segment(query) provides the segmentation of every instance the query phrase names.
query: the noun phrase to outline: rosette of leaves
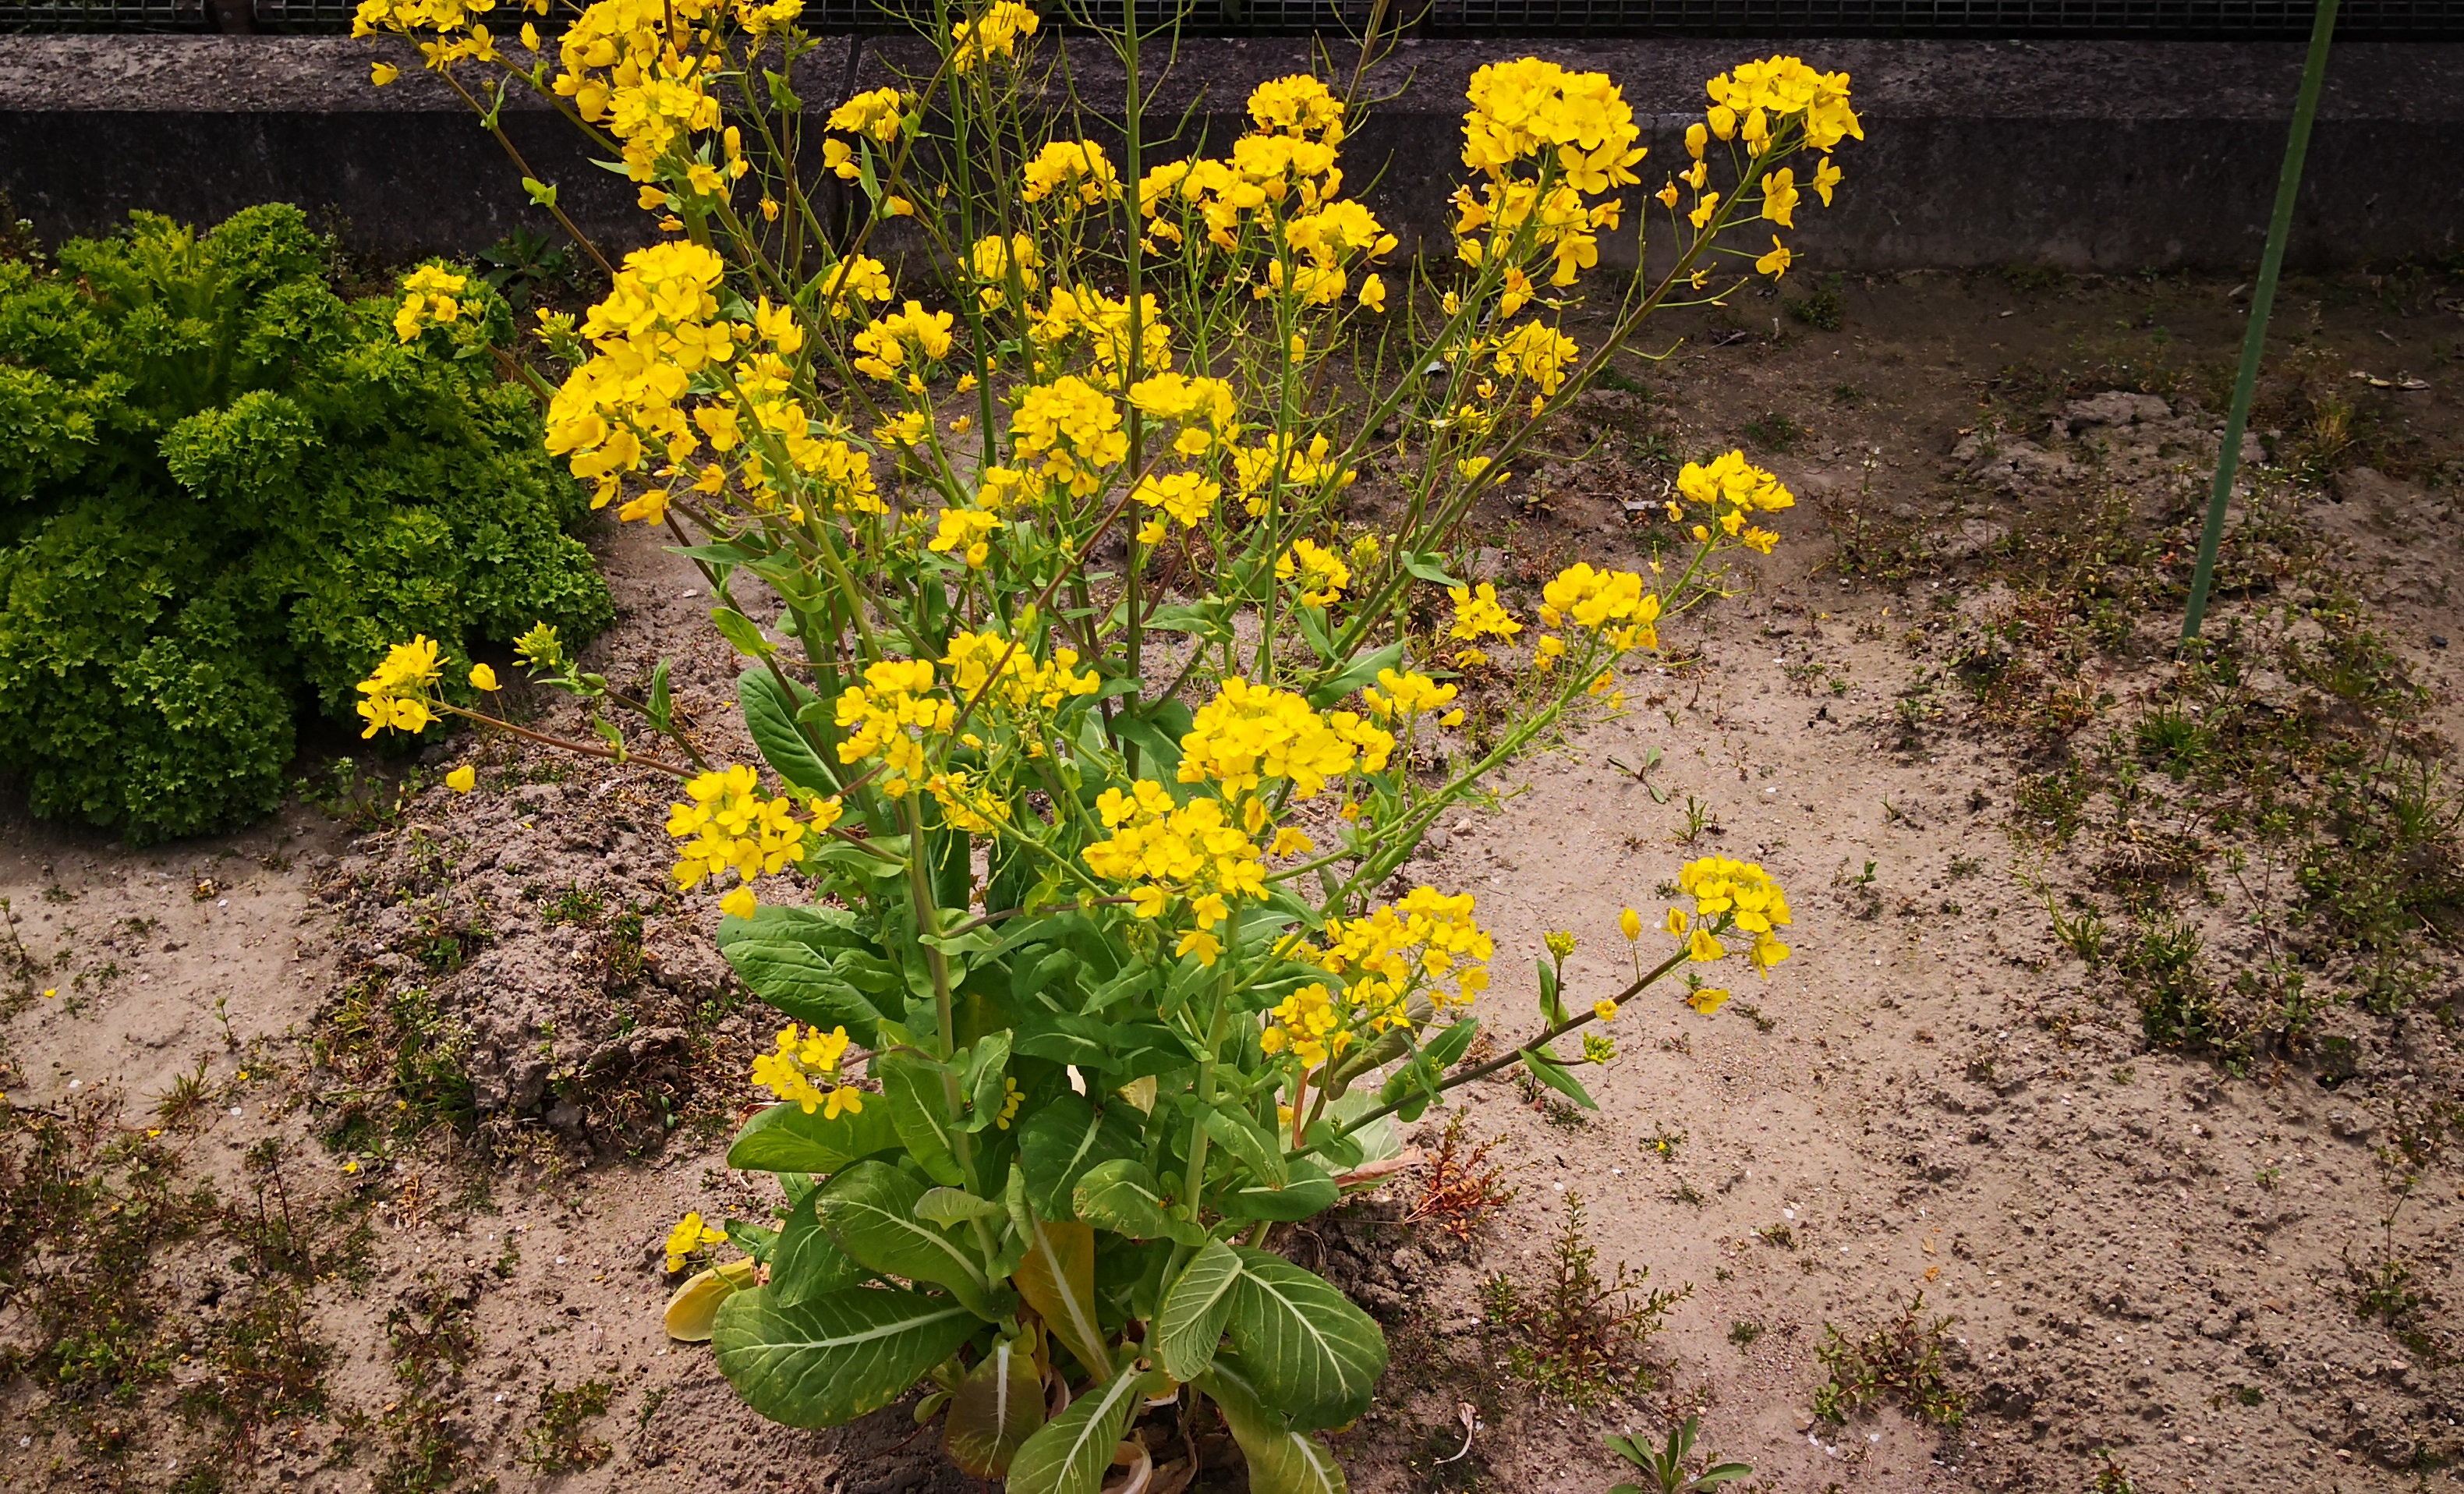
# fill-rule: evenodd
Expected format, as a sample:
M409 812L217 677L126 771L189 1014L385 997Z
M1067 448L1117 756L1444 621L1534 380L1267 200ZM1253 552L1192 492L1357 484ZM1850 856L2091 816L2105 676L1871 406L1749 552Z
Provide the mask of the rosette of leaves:
M880 1089L838 1115L783 1102L755 1116L730 1149L730 1167L778 1175L786 1203L776 1229L734 1224L731 1237L767 1265L765 1285L739 1275L711 1325L718 1367L757 1412L793 1426L835 1426L924 1390L920 1418L945 1409L944 1446L959 1467L1023 1494L1093 1494L1140 1408L1190 1385L1219 1407L1244 1453L1259 1494L1342 1489L1344 1476L1319 1434L1365 1412L1388 1358L1382 1330L1330 1282L1253 1244L1272 1223L1311 1218L1340 1201L1339 1175L1397 1147L1383 1120L1342 1136L1327 1126L1309 1155L1289 1155L1270 1130L1274 1088L1248 1022L1213 1066L1158 1013L1262 1008L1311 973L1270 964L1246 990L1221 991L1220 971L1193 961L1143 963L1079 911L1033 915L943 938L876 942L858 912L827 907L766 907L721 925L721 949L754 992L796 1020L847 1028ZM935 1058L935 1000L921 956L929 939L946 963L961 1042L947 1060ZM771 686L759 672L746 676L745 704L758 731L770 719ZM842 846L817 857L857 876L887 862ZM1373 1098L1363 1092L1331 1114L1360 1115ZM1265 919L1248 943L1273 936Z
M24 776L37 814L82 818L139 841L224 829L270 811L280 799L303 712L350 720L354 684L391 640L423 632L454 649L515 636L541 618L584 637L613 615L590 555L566 530L583 515L581 493L541 450L536 398L501 378L494 349L512 341L511 313L483 280L470 277L457 319L404 341L392 328L392 299L343 300L327 282L333 249L287 204L248 209L204 234L143 212L118 236L63 244L53 267L0 261L0 768Z

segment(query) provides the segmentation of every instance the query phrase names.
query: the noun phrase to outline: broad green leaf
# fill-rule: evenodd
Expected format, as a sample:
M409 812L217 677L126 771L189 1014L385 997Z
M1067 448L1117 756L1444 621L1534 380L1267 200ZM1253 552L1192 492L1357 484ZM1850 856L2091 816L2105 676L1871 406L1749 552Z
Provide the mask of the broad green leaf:
M1101 1163L1085 1173L1071 1192L1076 1217L1089 1224L1138 1241L1165 1239L1195 1246L1206 1240L1205 1232L1194 1221L1174 1218L1165 1206L1159 1185L1151 1171L1134 1159L1124 1158Z
M1044 1321L1048 1331L1093 1373L1104 1374L1112 1367L1112 1357L1098 1318L1094 1291L1094 1237L1090 1226L1075 1221L1052 1222L1034 1220L1033 1237L1012 1281L1020 1295Z
M1210 1240L1191 1260L1162 1300L1156 1322L1156 1341L1163 1366L1175 1379L1186 1382L1197 1378L1213 1361L1233 1304L1233 1292L1243 1269L1237 1253L1225 1242Z
M965 1179L956 1157L957 1130L936 1066L913 1055L887 1053L873 1061L871 1067L882 1083L884 1099L899 1137L910 1154L935 1181L948 1186L963 1186Z
M854 1288L829 1294L793 1307L781 1307L765 1287L739 1291L721 1304L713 1333L715 1357L721 1373L756 1412L772 1420L806 1429L840 1425L895 1401L928 1371L947 1358L981 1326L979 1318L953 1300L912 1292Z
M873 1045L881 1013L843 974L840 963L848 955L863 954L864 939L852 927L852 915L838 909L762 906L750 919L723 918L718 935L721 952L750 989L792 1019L827 1029L843 1025L859 1045Z
M915 1217L944 1228L973 1219L1001 1218L1003 1212L1001 1204L955 1188L937 1187L924 1192L915 1206Z
M776 646L769 643L756 624L733 608L721 606L711 609L711 621L730 646L744 656L757 659L764 658L776 652Z
M1535 1047L1520 1050L1525 1066L1541 1082L1568 1096L1583 1109L1597 1110L1597 1104L1579 1082L1574 1079L1569 1067L1544 1048Z
M1216 1401L1245 1458L1250 1494L1346 1494L1347 1484L1338 1461L1319 1437L1294 1430L1287 1417L1268 1408L1235 1358L1225 1356L1196 1381L1199 1389Z
M980 1262L959 1242L915 1216L924 1187L901 1170L880 1162L866 1162L845 1171L815 1196L819 1218L832 1240L851 1258L878 1273L943 1285L986 1318L1001 1317Z
M963 1471L978 1478L998 1479L1005 1474L1019 1446L1045 1422L1044 1390L1030 1356L1020 1351L1012 1340L998 1341L958 1385L950 1401L944 1434L945 1447L954 1462Z
M1162 1383L1160 1374L1139 1371L1133 1364L1124 1368L1103 1385L1081 1395L1024 1442L1011 1462L1006 1494L1097 1494L1128 1421L1152 1385Z
M1111 1024L1095 1017L1067 1013L1050 1013L1033 1017L1020 1023L1013 1033L1018 1053L1092 1070L1100 1068L1108 1059Z
M1284 1222L1306 1220L1334 1206L1340 1199L1339 1186L1309 1158L1290 1159L1287 1183L1280 1190L1260 1185L1240 1189L1221 1199L1221 1212L1229 1218Z
M698 1272L675 1291L666 1308L663 1325L670 1337L686 1342L707 1342L712 1336L717 1310L730 1295L754 1285L759 1263L747 1257Z
M1322 710L1362 687L1375 682L1380 670L1397 667L1402 659L1403 645L1399 642L1373 650L1367 650L1353 656L1344 669L1327 678L1307 692L1309 703Z
M1064 1092L1042 1107L1020 1127L1020 1164L1024 1173L1028 1201L1038 1216L1050 1220L1075 1218L1071 1190L1089 1168L1103 1161L1134 1155L1140 1149L1142 1125L1133 1107L1116 1103L1100 1111L1081 1095Z
M971 1105L964 1128L971 1131L981 1131L1001 1121L1006 1095L1004 1087L1011 1044L1007 1032L995 1032L980 1039L969 1050L962 1088Z
M799 1102L783 1102L760 1111L741 1130L727 1154L727 1165L736 1170L781 1173L834 1174L858 1159L896 1148L900 1138L884 1104L867 1103L861 1111L843 1110L835 1119L820 1109L807 1113Z
M737 683L738 703L747 728L767 765L784 780L810 793L836 795L840 788L840 778L815 750L795 718L804 701L790 698L768 669L758 666L740 673Z
M1271 1188L1281 1187L1287 1179L1287 1166L1280 1142L1265 1131L1248 1113L1224 1107L1208 1110L1203 1119L1204 1128L1213 1140L1243 1162L1258 1184Z
M1463 584L1444 570L1443 556L1434 552L1406 552L1404 559L1406 569L1416 578L1451 588Z
M817 1214L818 1191L807 1192L785 1219L770 1258L770 1290L781 1306L793 1307L823 1295L864 1284L871 1273L842 1250L824 1228Z
M1345 1424L1365 1412L1387 1361L1387 1346L1376 1323L1326 1280L1264 1250L1236 1246L1243 1268L1226 1331L1265 1403L1289 1417L1296 1427L1307 1430Z

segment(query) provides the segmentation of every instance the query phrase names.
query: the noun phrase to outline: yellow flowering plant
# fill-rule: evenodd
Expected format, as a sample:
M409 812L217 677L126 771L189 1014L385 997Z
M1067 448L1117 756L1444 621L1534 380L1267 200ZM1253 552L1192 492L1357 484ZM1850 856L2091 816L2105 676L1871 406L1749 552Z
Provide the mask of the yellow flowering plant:
M659 227L584 318L542 314L539 337L569 371L548 391L547 445L619 519L663 526L710 581L759 764L711 762L670 711L664 669L638 701L577 666L545 629L517 649L532 679L583 698L593 735L561 746L673 775L677 884L716 897L721 949L747 985L789 1019L749 1077L775 1099L735 1139L730 1165L780 1176L779 1217L727 1232L753 1258L694 1276L670 1310L760 1414L804 1427L843 1423L923 1386L957 1464L1026 1494L1093 1494L1141 1406L1217 1404L1265 1491L1342 1486L1320 1432L1361 1415L1387 1357L1377 1326L1325 1281L1263 1249L1274 1225L1313 1217L1385 1172L1407 1122L1447 1088L1512 1064L1587 1106L1575 1069L1613 1051L1597 1031L1571 1057L1552 1047L1677 972L1740 955L1764 974L1785 955L1786 900L1757 867L1695 862L1657 958L1632 916L1633 979L1610 996L1568 1000L1560 937L1538 962L1539 1033L1502 1057L1464 1067L1494 948L1468 894L1388 888L1441 813L1569 718L1618 708L1617 675L1658 647L1661 623L1719 594L1726 556L1771 547L1787 489L1733 452L1683 471L1667 516L1693 546L1672 575L1569 565L1527 604L1451 574L1444 553L1472 506L1657 309L1709 295L1725 254L1783 274L1788 255L1721 242L1749 218L1790 228L1803 191L1830 200L1833 146L1859 133L1845 77L1777 57L1720 77L1661 201L1680 241L1673 270L1630 278L1590 348L1567 330L1640 180L1640 126L1610 79L1530 58L1484 66L1469 79L1451 257L1397 262L1398 239L1343 187L1359 86L1294 76L1259 86L1229 149L1156 151L1144 139L1139 33L1112 34L1127 91L1100 128L1038 117L1040 18L1015 0L935 9L934 70L808 115L786 79L813 42L792 0L599 0L547 47L526 27L518 55L487 29L488 0L364 0L360 30L405 34L473 104L529 86L606 146ZM485 706L496 676L473 670L474 707L444 699L435 647L408 640L361 686L368 731L418 732L450 715L554 741ZM1507 729L1472 746L1456 674L1513 680ZM1372 530L1344 524L1345 493L1374 466L1399 516ZM446 315L454 286L407 285L406 325ZM780 607L765 628L736 599L764 590ZM669 1244L679 1265L705 1242L697 1219ZM1435 602L1450 620L1414 630L1415 605ZM1788 160L1822 155L1801 188Z

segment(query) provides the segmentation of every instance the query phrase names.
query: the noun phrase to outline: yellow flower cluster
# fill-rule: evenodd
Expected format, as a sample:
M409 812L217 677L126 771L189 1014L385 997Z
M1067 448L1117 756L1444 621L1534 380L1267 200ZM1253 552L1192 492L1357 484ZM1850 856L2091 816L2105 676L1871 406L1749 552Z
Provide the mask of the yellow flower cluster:
M1470 893L1444 895L1429 886L1413 889L1399 903L1381 906L1359 919L1328 919L1323 948L1304 955L1311 963L1351 979L1356 989L1364 977L1373 977L1399 989L1454 977L1457 985L1451 998L1430 987L1436 1006L1470 1002L1489 983L1485 964L1494 950L1491 937L1474 918L1475 901Z
M1050 384L1024 387L1015 396L1012 431L1017 454L1024 461L1039 462L1043 476L1079 497L1092 493L1100 486L1102 472L1122 462L1128 454L1128 437L1121 428L1122 417L1116 400L1074 375L1064 375Z
M416 269L402 281L405 297L392 321L401 341L411 341L426 326L454 322L463 309L457 297L467 285L467 277L429 264Z
M1297 583L1298 600L1304 606L1328 607L1340 599L1349 583L1352 574L1340 554L1307 538L1299 538L1275 560L1274 575L1279 581Z
M1771 473L1749 463L1741 451L1732 450L1705 465L1688 462L1683 466L1677 481L1678 492L1690 501L1714 509L1713 519L1725 534L1764 554L1771 554L1778 536L1750 522L1751 515L1793 507L1793 494ZM1667 504L1671 520L1683 518L1684 510L1673 499ZM1709 538L1709 526L1699 524L1693 530L1698 541Z
M1469 669L1485 662L1486 654L1476 646L1482 638L1510 639L1523 630L1523 625L1509 614L1498 600L1493 582L1480 582L1476 588L1460 584L1449 589L1455 611L1446 636L1467 644L1452 657L1457 668Z
M1293 992L1270 1010L1272 1021L1260 1034L1260 1049L1272 1058L1288 1052L1306 1071L1322 1067L1331 1058L1339 1057L1353 1045L1354 1034L1348 1004L1322 982L1312 982ZM1371 1020L1389 1024L1400 1015L1398 1003L1375 1012Z
M892 798L904 797L913 783L927 777L924 740L948 735L957 717L957 703L935 693L935 665L929 660L885 660L867 667L863 684L841 692L834 705L836 725L847 734L836 749L843 763L854 763L878 757L889 772L881 790Z
M725 1242L728 1238L724 1232L708 1224L697 1212L689 1212L674 1226L665 1243L666 1268L671 1274L684 1268L691 1256L707 1247Z
M1398 672L1388 668L1379 671L1376 685L1362 690L1363 700L1381 722L1400 717L1408 723L1419 715L1442 713L1440 724L1447 726L1459 724L1463 718L1461 711L1446 711L1460 693L1456 685L1441 685L1430 677L1415 671Z
M1307 494L1331 481L1338 489L1350 486L1356 477L1356 469L1339 468L1328 459L1332 446L1322 432L1303 442L1297 431L1278 430L1268 432L1257 446L1233 449L1232 455L1236 484L1248 513L1254 517L1265 514L1270 496L1279 488L1289 494Z
M1599 635L1620 652L1638 648L1658 648L1656 623L1661 610L1659 595L1645 591L1639 572L1596 570L1585 562L1575 562L1544 586L1541 617L1544 624L1553 628L1571 622L1575 627Z
M952 29L953 43L952 64L956 72L966 74L992 58L1012 58L1019 38L1035 34L1041 23L1036 12L1016 0L997 0L980 18L957 22Z
M1055 711L1071 699L1093 695L1101 687L1101 678L1093 670L1074 671L1080 656L1073 648L1056 648L1049 662L1038 661L1028 649L992 632L978 633L962 631L952 636L943 664L949 670L951 689L961 697L972 699L998 676L998 683L984 698L1017 715Z
M1683 910L1669 909L1666 926L1670 934L1687 938L1690 958L1701 963L1720 959L1729 953L1718 936L1735 930L1753 936L1748 956L1752 967L1767 978L1770 968L1789 957L1790 951L1773 931L1793 922L1783 890L1759 864L1709 856L1690 862L1680 870L1679 886L1695 903L1691 921Z
M1472 1001L1488 983L1485 962L1493 952L1492 940L1473 918L1474 901L1470 894L1447 895L1422 885L1397 903L1381 906L1359 919L1328 919L1324 946L1298 945L1293 955L1344 979L1340 993L1317 981L1298 989L1272 1009L1261 1038L1261 1048L1269 1055L1290 1054L1307 1072L1348 1051L1360 1034L1413 1027L1412 998L1424 992L1437 1012ZM1451 992L1435 983L1452 977L1455 983Z
M685 784L688 802L672 803L666 828L671 837L687 842L671 872L679 886L689 890L731 870L744 884L762 874L774 874L802 857L806 831L825 831L837 822L843 806L837 799L816 799L812 803L808 821L797 818L794 800L761 794L756 769L739 764L695 776ZM749 916L754 907L748 889L737 890L745 895L732 897L725 910L737 916Z
M725 0L599 0L577 16L560 40L561 70L552 86L557 95L570 99L584 121L605 127L617 138L629 180L654 184L672 157L685 158L692 134L717 130L722 122L720 100L707 88L714 72L707 55L689 43L695 31L714 26L733 9ZM643 207L662 208L666 194L646 185Z
M1065 211L1115 200L1122 194L1120 177L1101 145L1091 140L1049 141L1023 166L1021 196L1023 202L1036 203L1056 198Z
M905 384L912 391L920 390L922 378L948 356L953 344L953 316L947 312L927 312L918 301L909 299L900 311L873 319L851 340L859 356L852 361L855 369L880 381Z
M363 698L356 708L361 717L368 723L362 737L374 737L382 730L395 730L415 735L438 718L429 706L428 688L441 676L438 644L419 634L408 643L392 646L368 677L356 687Z
M1066 351L1083 339L1094 361L1094 382L1108 390L1118 390L1130 356L1130 308L1127 299L1110 297L1090 287L1054 287L1046 309L1035 316L1029 331L1039 352L1038 367L1058 367ZM1144 373L1169 370L1173 364L1172 330L1153 294L1141 296L1138 313L1138 361Z
M1554 328L1534 320L1516 327L1494 342L1494 368L1498 374L1521 379L1536 386L1540 396L1553 396L1563 384L1565 373L1580 354L1576 343Z
M798 378L788 360L803 347L804 334L793 309L759 299L750 324L720 319L717 296L726 266L716 252L690 242L671 242L629 253L604 300L593 306L581 329L592 350L551 398L546 424L546 450L567 459L574 476L593 485L593 507L603 507L618 495L625 476L646 472L660 483L622 505L620 519L660 522L678 485L708 495L723 492L730 474L724 466L692 464L706 439L711 451L736 459L740 481L767 502L787 483L807 487L806 501L813 509L883 512L867 459L837 436L815 436L813 424L793 392ZM885 298L890 286L877 261L848 259L829 273L832 297ZM684 407L697 382L725 373L739 399ZM745 407L787 460L775 470L762 442L749 439L739 411Z
M1632 168L1645 155L1630 107L1605 74L1573 72L1536 58L1482 66L1468 85L1463 162L1485 177L1479 197L1466 186L1454 194L1459 256L1474 266L1502 261L1524 269L1525 244L1549 254L1552 285L1572 285L1582 271L1597 264L1597 230L1616 227L1622 209L1621 198L1587 205L1584 198L1639 181Z
M1679 202L1681 182L1696 192L1687 219L1699 233L1709 229L1721 204L1721 192L1708 187L1705 152L1710 139L1740 142L1756 161L1793 148L1795 142L1785 138L1792 123L1801 131L1801 143L1824 153L1807 184L1827 208L1843 175L1827 153L1846 138L1863 139L1861 126L1851 105L1848 75L1819 73L1794 56L1776 56L1744 64L1705 84L1711 102L1704 122L1688 126L1684 139L1692 165L1672 177L1656 196L1673 212ZM1760 216L1784 228L1793 228L1793 212L1802 196L1792 166L1768 169L1759 178ZM1774 233L1771 250L1754 260L1757 273L1783 276L1793 256Z
M1209 931L1228 917L1231 897L1262 897L1265 887L1260 852L1248 830L1229 818L1222 801L1203 797L1178 807L1160 782L1141 780L1129 794L1108 787L1097 799L1097 816L1111 832L1106 840L1089 846L1082 856L1097 876L1129 886L1139 918L1161 919L1176 898L1187 897L1195 927L1185 933L1175 950L1176 956L1195 955L1205 964L1213 965L1221 952L1221 940ZM1247 816L1259 829L1265 820L1264 804L1252 802Z
M805 1114L824 1110L825 1119L835 1120L843 1113L860 1113L864 1108L863 1091L842 1082L841 1067L850 1039L843 1025L826 1032L790 1022L777 1034L774 1051L755 1057L751 1071L751 1083L769 1088L778 1101L798 1103Z
M1150 473L1141 477L1132 492L1135 501L1179 522L1184 529L1193 529L1208 520L1221 494L1221 484L1207 480L1196 472L1184 472L1166 474ZM1160 516L1150 517L1137 533L1141 543L1159 543L1167 534Z
M1255 293L1261 298L1287 295L1309 306L1331 306L1344 295L1351 262L1391 253L1398 243L1363 205L1338 200L1342 180L1337 150L1344 137L1345 104L1314 77L1295 76L1262 83L1247 102L1256 130L1236 140L1228 158L1174 161L1151 169L1139 182L1139 205L1153 246L1184 244L1190 228L1200 227L1207 241L1221 250L1238 250L1251 228L1273 255ZM1363 285L1362 299L1374 309L1383 304L1383 284L1374 275Z
M1042 254L1031 237L1022 231L1005 240L994 234L979 238L970 251L969 259L975 278L980 283L979 305L988 310L1005 303L1013 295L1031 296L1041 288Z
M352 35L363 38L380 32L432 38L419 41L419 48L429 70L444 72L463 59L496 60L497 55L490 29L481 18L495 9L495 0L363 0L355 10ZM395 70L385 66L382 75L371 77L380 87L393 80ZM524 45L536 49L536 30L523 26Z
M1195 714L1192 730L1182 737L1179 782L1215 782L1226 797L1238 801L1269 780L1289 781L1300 798L1313 797L1331 780L1354 771L1383 772L1396 742L1392 736L1350 712L1318 713L1298 693L1257 685L1237 677L1224 682L1216 696Z

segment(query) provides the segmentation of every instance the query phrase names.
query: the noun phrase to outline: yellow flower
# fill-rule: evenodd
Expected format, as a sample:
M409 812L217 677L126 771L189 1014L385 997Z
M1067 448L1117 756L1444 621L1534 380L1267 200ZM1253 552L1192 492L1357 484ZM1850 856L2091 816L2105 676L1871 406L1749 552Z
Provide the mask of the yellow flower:
M1706 988L1692 991L1685 999L1687 1004L1699 1013L1705 1015L1715 1014L1730 998L1730 992L1723 988Z
M1665 930L1672 936L1683 937L1686 934L1688 926L1688 915L1682 910L1671 908L1667 912L1664 923Z
M1764 180L1761 216L1785 228L1793 228L1793 213L1801 194L1795 187L1793 168L1783 167L1767 175Z
M1727 952L1724 946L1705 929L1697 927L1691 934L1688 946L1689 958L1696 962L1715 961L1724 957Z
M467 794L475 787L475 771L472 765L463 764L450 771L444 780L447 786L457 794Z
M473 664L469 676L469 682L474 688L483 692L496 692L500 687L496 676L491 666L484 663Z
M691 1256L705 1247L724 1242L727 1238L724 1232L708 1225L697 1212L689 1212L671 1230L665 1246L667 1270L671 1273L682 1269Z
M1302 605L1325 607L1340 599L1351 579L1350 569L1338 553L1307 538L1299 538L1275 561L1274 574L1279 581L1297 581Z
M1834 190L1844 175L1835 165L1831 157L1826 155L1821 158L1810 184L1825 207L1832 205Z
M1630 942L1638 941L1642 928L1641 916L1635 909L1628 907L1622 911L1619 920L1619 928L1624 936Z
M1595 1003L1593 1009L1595 1015L1600 1022L1610 1022L1616 1018L1619 1010L1618 1003L1612 1000L1603 999Z
M953 26L952 67L962 75L990 58L1013 56L1018 38L1035 33L1041 21L1035 12L1016 0L997 0L979 20L961 21Z
M1374 272L1365 276L1357 293L1359 304L1372 312L1382 313L1385 309L1386 286L1381 276Z
M371 81L374 86L383 87L397 81L399 75L398 69L391 64L380 62L373 65L371 69Z
M1771 250L1756 259L1754 266L1756 272L1771 275L1775 279L1785 275L1793 259L1793 254L1782 243L1777 236L1773 234Z
M721 898L720 907L723 914L739 919L750 919L758 909L758 897L750 886L738 886Z

